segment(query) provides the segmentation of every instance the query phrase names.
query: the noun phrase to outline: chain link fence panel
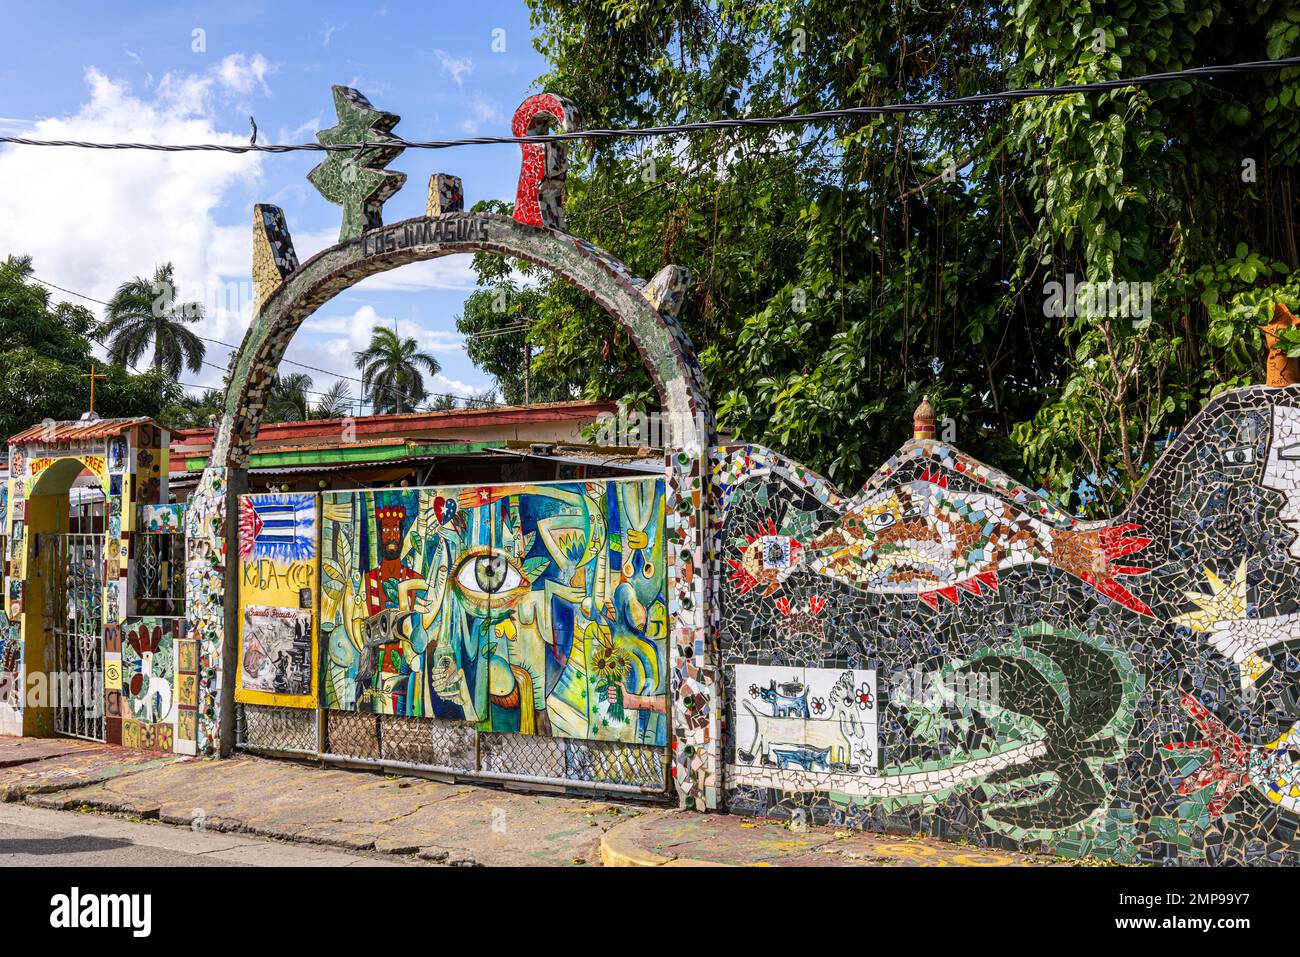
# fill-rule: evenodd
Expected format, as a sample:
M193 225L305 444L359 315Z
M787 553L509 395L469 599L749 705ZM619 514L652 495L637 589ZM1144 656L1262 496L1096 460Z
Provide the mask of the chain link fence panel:
M381 756L378 715L360 712L326 711L326 753L342 756L379 760Z
M315 754L319 753L317 710L247 704L238 705L237 746L245 750L264 750L281 752Z
M242 750L331 756L385 762L472 777L477 773L565 785L634 787L648 791L667 791L668 752L666 748L623 743L477 731L472 724L426 718L325 710L325 742L319 741L316 710L242 704L237 710L237 743Z

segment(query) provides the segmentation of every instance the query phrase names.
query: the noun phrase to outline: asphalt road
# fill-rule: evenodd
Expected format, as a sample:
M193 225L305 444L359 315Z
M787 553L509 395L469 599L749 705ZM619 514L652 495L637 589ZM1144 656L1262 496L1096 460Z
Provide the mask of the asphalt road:
M40 809L12 802L0 805L0 867L79 866L137 867L290 866L405 866L405 862L388 857L364 855L307 845L282 843L244 835L198 831L157 823L131 821L104 815Z

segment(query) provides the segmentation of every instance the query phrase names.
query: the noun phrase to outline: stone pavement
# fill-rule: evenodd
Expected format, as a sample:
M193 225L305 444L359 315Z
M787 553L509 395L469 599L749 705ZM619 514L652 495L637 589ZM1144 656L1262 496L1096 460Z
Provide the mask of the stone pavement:
M467 865L744 866L975 866L1045 863L1051 860L918 838L875 835L825 828L789 829L785 823L725 815L700 815L657 804L533 793L475 784L444 783L428 779L322 767L318 764L240 756L220 761L152 755L85 742L0 737L0 799L56 810L91 810L197 829L333 847L352 852L378 852L404 856L407 861Z
M0 803L20 800L29 795L48 793L105 781L124 775L186 760L179 757L131 750L73 739L49 739L0 737Z
M921 837L880 835L851 830L810 826L794 830L784 821L750 818L734 815L672 814L636 817L606 833L601 844L603 866L770 866L797 867L892 866L1009 866L1055 864L1058 860L944 842Z

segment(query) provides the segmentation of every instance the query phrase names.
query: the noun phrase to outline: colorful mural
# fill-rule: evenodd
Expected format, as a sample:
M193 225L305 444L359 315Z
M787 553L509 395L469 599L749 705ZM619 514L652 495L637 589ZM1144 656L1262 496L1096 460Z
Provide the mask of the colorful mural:
M600 482L414 489L324 494L322 533L322 629L327 647L323 694L326 708L468 721L481 730L664 746L668 738L668 615L666 594L664 484L660 478Z
M192 753L192 749L183 747L176 728L183 701L192 712L192 697L186 697L190 686L179 674L178 649L184 642L184 620L179 618L144 617L128 619L122 631L119 687L121 695L122 744L127 747L168 752Z
M169 504L143 505L139 510L139 531L143 533L160 534L183 534L185 507L184 503L171 503Z
M875 830L926 832L976 843L1152 863L1300 863L1300 535L1300 387L1254 388L1219 395L1172 442L1127 510L1111 521L1080 522L1012 479L935 440L913 439L850 499L793 462L755 445L720 448L713 454L714 549L728 580L717 584L712 613L727 685L726 805L734 811L806 818ZM878 682L872 710L850 720L852 693ZM822 718L819 708L841 708L838 723ZM855 752L858 742L873 749L871 761ZM821 689L839 675L839 693Z
M317 657L315 606L319 579L317 497L311 493L244 495L239 498L240 637L235 698L241 702L298 707L315 707L317 702L315 676Z

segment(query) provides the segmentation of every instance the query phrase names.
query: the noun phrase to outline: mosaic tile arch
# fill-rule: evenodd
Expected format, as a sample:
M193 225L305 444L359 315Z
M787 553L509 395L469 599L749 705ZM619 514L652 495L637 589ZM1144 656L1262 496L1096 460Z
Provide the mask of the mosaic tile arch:
M262 415L267 390L286 348L302 322L328 301L368 277L405 265L462 253L493 252L536 263L568 281L587 294L628 330L658 387L666 416L665 434L672 436L674 447L704 448L713 433L713 419L708 389L690 341L676 319L686 278L678 266L665 269L682 274L676 288L666 288L658 275L649 283L635 276L610 253L570 235L521 223L503 215L450 211L434 217L418 217L372 230L355 239L329 247L298 267L280 213L272 207L258 207L253 229L265 245L279 250L270 259L278 264L259 284L259 297L265 284L271 286L240 348L212 461L242 466Z
M564 163L561 150L523 150L521 180L536 184L541 226L527 209L521 218L463 212L464 192L458 179L439 174L430 179L426 216L383 226L382 206L404 182L404 175L385 169L401 152L388 137L399 118L377 108L357 91L337 86L333 92L338 124L318 134L322 142L383 142L384 148L359 154L335 152L312 171L311 181L325 198L344 207L340 242L299 265L282 211L272 206L255 207L253 270L257 312L232 366L225 411L216 434L212 456L187 517L190 633L199 639L205 666L199 692L200 737L206 751L219 747L217 725L230 703L221 701L222 647L234 625L226 593L235 589L239 563L226 558L227 524L277 367L297 327L316 309L364 278L403 265L458 253L493 252L534 262L579 287L628 330L656 384L665 420L665 538L675 786L685 805L703 808L717 805L716 674L705 623L704 539L707 469L704 462L715 433L709 392L693 346L676 318L689 282L685 269L669 265L648 282L633 275L615 256L556 228L562 221ZM528 98L515 119L531 130L543 113L567 130L580 123L576 105L545 94Z
M935 440L911 440L851 498L788 459L756 446L718 447L712 455L714 597L710 608L726 693L724 806L736 812L801 818L880 831L923 831L973 843L1153 863L1300 863L1300 392L1295 387L1239 389L1216 397L1169 446L1124 514L1107 521L1078 521L1015 480Z

